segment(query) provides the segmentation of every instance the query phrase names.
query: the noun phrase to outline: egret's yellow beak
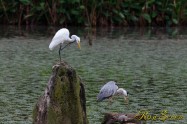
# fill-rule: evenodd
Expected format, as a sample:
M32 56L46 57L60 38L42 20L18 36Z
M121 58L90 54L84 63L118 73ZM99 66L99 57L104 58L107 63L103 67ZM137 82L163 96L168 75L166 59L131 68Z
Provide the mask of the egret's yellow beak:
M76 43L78 44L78 47L80 50L81 48L80 41Z
M124 97L125 103L127 103L128 105L129 101L129 100L127 96Z

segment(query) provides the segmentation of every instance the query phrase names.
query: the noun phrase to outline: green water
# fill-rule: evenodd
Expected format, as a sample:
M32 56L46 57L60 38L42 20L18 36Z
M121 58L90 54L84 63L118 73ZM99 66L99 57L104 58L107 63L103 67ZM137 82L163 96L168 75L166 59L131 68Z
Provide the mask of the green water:
M80 36L82 49L80 51L75 44L68 48L66 48L62 56L64 60L74 67L84 82L86 91L87 105L87 113L90 124L100 124L103 117L103 113L108 112L115 112L136 113L141 110L149 110L151 114L158 114L163 110L167 110L170 114L183 115L185 119L178 121L164 121L166 122L157 121L151 122L154 123L175 124L187 122L187 29L130 29L132 28L124 29L117 28L107 29L97 29L95 33L91 36L92 42L92 46L87 37L91 32L86 29L80 28L80 30L74 28L70 31ZM0 123L5 124L32 124L32 110L37 100L43 93L51 73L52 66L58 61L58 50L50 51L48 48L50 41L55 32L58 28L53 29L51 28L37 27L27 30L14 27L1 27L0 30ZM111 80L114 80L118 82L118 86L125 88L130 93L129 98L129 105L125 105L123 98L117 96L114 100L112 105L105 101L100 103L96 102L96 97L102 85L106 82Z

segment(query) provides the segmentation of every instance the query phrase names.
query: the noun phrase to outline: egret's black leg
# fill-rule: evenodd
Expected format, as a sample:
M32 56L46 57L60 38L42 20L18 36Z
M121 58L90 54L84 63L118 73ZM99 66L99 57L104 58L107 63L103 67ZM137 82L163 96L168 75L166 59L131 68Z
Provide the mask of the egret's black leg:
M60 44L59 53L60 63L61 61L61 54L62 44Z
M61 50L62 50L71 44L75 42L71 42L67 44L62 48L61 46Z
M62 48L62 43L60 44L59 53L60 63L61 61L61 51L68 46L73 43L75 42L71 42L67 44L63 47Z

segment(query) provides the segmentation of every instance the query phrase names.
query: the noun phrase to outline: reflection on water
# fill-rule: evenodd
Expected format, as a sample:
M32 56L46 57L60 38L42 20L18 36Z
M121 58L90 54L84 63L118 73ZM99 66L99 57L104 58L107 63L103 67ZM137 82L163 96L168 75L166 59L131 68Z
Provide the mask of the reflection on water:
M187 114L187 83L187 34L187 29L183 28L160 28L138 29L128 28L120 29L122 28L100 29L94 30L73 28L70 30L72 34L78 34L81 38L81 52L75 44L66 49L63 54L63 59L73 66L81 77L85 84L87 101L87 111L90 124L100 124L104 112L137 112L144 109L156 114L163 110L167 110L171 114L180 114L184 115L185 119L181 121L167 121L164 123L182 123L186 122ZM51 72L51 68L58 60L58 50L49 51L48 46L53 35L59 28L33 27L27 30L14 27L1 27L0 30L0 100L0 122L12 124L17 123L32 123L32 110L34 105L41 94L43 93ZM118 82L119 87L124 87L130 92L129 101L129 105L125 105L122 98L115 98L114 104L109 105L107 101L98 103L95 100L101 86L109 80L114 80ZM159 120L153 123L161 123Z

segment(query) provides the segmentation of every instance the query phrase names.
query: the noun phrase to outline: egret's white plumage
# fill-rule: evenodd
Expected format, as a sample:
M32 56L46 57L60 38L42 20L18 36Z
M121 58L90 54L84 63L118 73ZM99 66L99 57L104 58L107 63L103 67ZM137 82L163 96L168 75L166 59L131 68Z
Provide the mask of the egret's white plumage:
M58 30L52 40L49 46L49 49L52 50L57 46L60 45L59 51L60 63L61 61L61 54L60 54L63 49L68 46L72 43L76 42L77 43L79 48L81 48L80 43L80 38L78 36L74 35L72 35L70 39L69 34L70 34L68 29L64 28L63 28L59 30ZM62 47L62 46L64 42L69 42L66 46Z
M65 42L77 42L79 49L80 47L80 38L77 36L76 35L72 35L70 39L69 36L70 34L68 29L64 28L63 28L59 30L58 30L52 40L49 46L49 49L52 50L57 46L60 44L63 44Z
M125 100L127 98L128 94L126 90L122 88L118 88L118 85L117 87L116 82L112 81L110 81L103 86L102 87L97 97L98 102L99 101L103 101L103 100L111 97L115 95L119 95L124 96Z

